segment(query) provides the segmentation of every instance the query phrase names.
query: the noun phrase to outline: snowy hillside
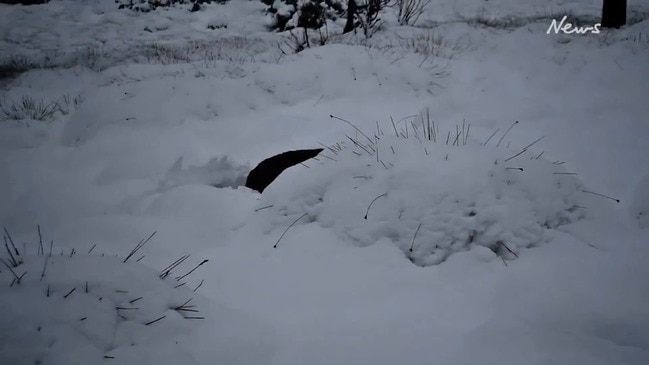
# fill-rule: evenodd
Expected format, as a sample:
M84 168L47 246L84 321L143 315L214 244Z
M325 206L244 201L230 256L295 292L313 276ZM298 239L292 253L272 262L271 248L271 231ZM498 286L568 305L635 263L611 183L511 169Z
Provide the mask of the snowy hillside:
M361 30L342 35L345 19L328 20L328 38L320 45L318 31L311 31L311 46L295 54L296 37L268 30L270 15L261 1L236 0L202 5L201 11L190 12L191 3L142 13L120 8L112 1L53 0L38 6L0 5L0 217L5 246L0 254L0 364L369 364L539 364L649 364L649 108L649 1L628 1L628 26L595 34L547 34L551 20L567 15L585 25L599 20L601 1L432 0L414 26L399 26L394 7L381 12L384 24L368 39ZM286 170L261 194L244 186L249 171L264 159L289 150L324 148L318 156Z

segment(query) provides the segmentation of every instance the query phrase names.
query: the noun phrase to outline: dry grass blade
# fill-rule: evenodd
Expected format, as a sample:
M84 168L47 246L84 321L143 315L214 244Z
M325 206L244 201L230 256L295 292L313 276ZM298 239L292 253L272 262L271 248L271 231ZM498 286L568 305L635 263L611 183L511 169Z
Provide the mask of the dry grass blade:
M369 211L371 207L374 203L377 200L382 197L384 197L388 195L389 194L385 193L374 198L368 206L365 214L364 219L367 220L369 212ZM384 166L387 170L387 168L385 165Z
M309 213L305 213L302 215L290 224L284 231L277 241L273 247L276 248L281 240L290 228L295 224L301 219L307 215Z
M581 192L591 194L609 199L618 202L616 203L620 203L620 200L603 194L591 191L585 190L580 190Z
M189 255L185 255L175 261L167 267L163 269L159 275L160 278L163 279L167 277L177 266L181 264L191 256Z
M45 276L46 272L47 264L48 266L49 257L46 257L45 260L44 264L40 278L40 281L42 281Z
M519 156L528 150L524 149L523 150L513 156L506 159L505 162L507 162Z
M330 118L339 120L344 122L350 125L351 126L358 132L362 135L368 140L371 145L373 142L370 138L357 127L352 123L349 121L333 115L331 114L330 113Z
M9 264L2 259L0 257L0 262L2 262L10 271L14 276L17 282L17 284L20 284L20 279L22 276L20 277L18 276Z
M40 225L37 225L37 227L39 238L39 242L38 255L44 255L44 250L43 246L42 235Z
M409 252L413 252L413 251L415 240L420 229L422 224L420 223L417 228L413 237L409 251Z
M177 281L181 280L189 275L199 268L201 266L209 261L208 259L205 259L197 265L195 267L185 274L176 278Z
M154 231L149 237L144 240L140 241L136 246L123 261L123 263L126 263L128 260L130 258L148 242L150 241L153 236L158 232L156 231Z
M19 251L16 247L13 240L6 227L3 227L4 231L6 235L5 240L5 245L7 237L13 249L16 256L16 261L18 264L22 264L23 262Z
M499 147L501 143L504 138L508 133L515 125L519 123L519 121L515 121L505 132L501 137L499 141L496 146L497 147Z
M489 141L499 132L500 128L496 129L482 145L485 146L486 146Z
M143 325L148 326L157 322L167 317L165 316L167 315L164 315L160 317L149 322L147 322Z

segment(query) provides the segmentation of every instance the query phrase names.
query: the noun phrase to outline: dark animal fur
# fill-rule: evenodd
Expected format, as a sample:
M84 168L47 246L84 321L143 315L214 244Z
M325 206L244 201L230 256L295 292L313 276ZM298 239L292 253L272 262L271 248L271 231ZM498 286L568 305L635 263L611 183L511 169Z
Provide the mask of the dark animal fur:
M298 150L285 152L271 157L258 164L248 175L245 186L251 189L258 191L262 193L266 187L276 179L285 169L303 162L318 155L324 149L320 148L316 149Z

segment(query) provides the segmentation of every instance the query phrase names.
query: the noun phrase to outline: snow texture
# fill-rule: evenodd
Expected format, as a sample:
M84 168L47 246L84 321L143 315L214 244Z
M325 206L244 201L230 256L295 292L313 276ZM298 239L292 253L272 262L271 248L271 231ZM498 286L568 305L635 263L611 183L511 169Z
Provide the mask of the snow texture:
M294 55L290 35L268 31L269 17L262 1L231 0L225 4L204 4L199 12L189 12L187 5L141 13L120 9L111 1L54 0L37 6L0 6L0 226L7 227L24 261L13 269L21 282L0 262L0 364L241 364L288 365L437 363L446 365L493 364L649 364L649 285L648 186L649 4L644 0L628 1L628 26L595 34L546 34L552 19L566 15L583 26L599 21L601 0L443 0L431 2L415 26L398 26L396 9L385 9L382 28L367 40L362 31L341 35L345 19L328 20L328 43L320 47L316 30L310 33L312 47ZM269 157L289 150L325 148L319 157L288 169L261 194L242 186L249 169ZM26 99L57 108L42 118L33 113L12 113ZM205 319L189 320L172 308L190 299ZM122 263L137 241L157 230L156 237L127 262ZM163 281L159 271L184 255L191 256ZM181 287L175 279L203 261ZM38 224L45 239L45 255L38 253ZM0 257L11 266L10 251L3 247ZM47 258L51 239L55 252Z

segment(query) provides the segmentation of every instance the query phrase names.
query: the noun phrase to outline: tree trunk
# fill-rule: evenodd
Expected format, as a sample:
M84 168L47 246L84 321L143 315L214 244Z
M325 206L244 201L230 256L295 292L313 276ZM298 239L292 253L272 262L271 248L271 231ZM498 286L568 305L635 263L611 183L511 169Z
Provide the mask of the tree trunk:
M354 21L357 10L357 5L355 1L356 0L348 0L347 11L347 18L345 26L343 32L343 34L350 32L354 30Z
M626 8L627 0L603 0L602 16L601 23L602 28L619 28L626 24Z

